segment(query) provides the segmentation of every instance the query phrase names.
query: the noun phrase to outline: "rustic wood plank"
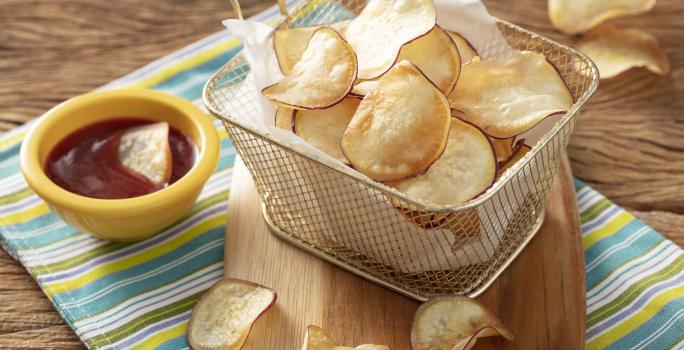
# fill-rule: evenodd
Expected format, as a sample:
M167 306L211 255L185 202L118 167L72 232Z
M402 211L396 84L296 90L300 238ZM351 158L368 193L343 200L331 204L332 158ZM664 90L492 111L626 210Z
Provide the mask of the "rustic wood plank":
M234 170L228 209L224 271L226 276L251 280L273 288L278 292L278 299L273 309L254 325L252 334L245 345L244 349L296 349L301 347L306 326L311 324L320 326L342 345L356 345L365 343L386 344L392 349L408 349L412 318L419 303L345 271L299 249L271 234L260 213L258 195L248 172L242 162L238 161ZM584 345L585 296L583 253L580 243L579 224L571 175L566 159L556 178L546 210L546 219L540 231L518 257L486 291L477 298L498 314L517 336L512 342L496 338L479 341L476 349L581 349Z
M3 349L34 349L38 350L45 349L62 349L66 350L79 349L84 349L84 347L70 329L65 325L58 325L32 330L25 330L8 334L0 334L0 343Z
M0 303L0 348L7 349L82 349L83 347L76 335L69 329L35 282L20 264L7 254L4 250L0 250Z

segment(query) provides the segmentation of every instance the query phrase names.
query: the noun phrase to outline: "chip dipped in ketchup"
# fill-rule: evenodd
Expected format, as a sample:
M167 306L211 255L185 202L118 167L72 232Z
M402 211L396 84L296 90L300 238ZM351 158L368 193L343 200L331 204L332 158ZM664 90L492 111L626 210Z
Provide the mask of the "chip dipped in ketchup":
M159 123L143 119L133 118L116 118L92 124L76 131L59 142L48 155L45 165L46 174L51 180L64 189L87 197L103 199L119 199L137 197L157 191L175 182L187 173L195 163L196 153L196 146L187 135L163 122Z

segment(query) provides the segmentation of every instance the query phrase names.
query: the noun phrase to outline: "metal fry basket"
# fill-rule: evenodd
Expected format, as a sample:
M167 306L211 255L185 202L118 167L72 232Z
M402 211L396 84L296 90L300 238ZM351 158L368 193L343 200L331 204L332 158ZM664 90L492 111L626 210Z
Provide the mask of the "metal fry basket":
M323 163L314 157L304 154L232 117L238 113L258 113L257 90L242 83L248 78L249 67L241 53L234 57L207 82L203 97L208 110L222 121L253 178L261 198L264 218L274 234L307 251L356 274L415 299L424 300L438 295L461 294L473 297L484 291L521 251L539 229L543 221L545 203L562 155L565 150L582 106L593 93L598 85L598 73L592 62L574 50L504 21L498 21L498 28L513 48L541 53L557 68L576 101L571 110L561 117L524 158L508 171L484 194L462 206L442 207L425 205L381 184L349 171L342 171ZM332 23L358 15L366 0L314 0L296 8L278 22L279 28ZM237 13L240 18L239 4L234 1ZM281 4L281 13L287 9Z

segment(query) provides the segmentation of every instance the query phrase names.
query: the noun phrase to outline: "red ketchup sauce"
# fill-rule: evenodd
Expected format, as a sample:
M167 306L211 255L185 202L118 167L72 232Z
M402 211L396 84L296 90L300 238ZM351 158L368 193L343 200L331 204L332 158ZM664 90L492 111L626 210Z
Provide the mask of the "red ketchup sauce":
M152 123L148 120L132 118L120 118L95 123L73 132L55 146L48 155L44 168L48 177L55 183L68 191L89 197L103 199L118 199L136 197L157 191L175 182L187 173L195 163L196 148L191 139L180 131L172 127L169 131L169 142L172 158L172 176L166 184L156 184L145 177L129 170L120 163L118 155L120 136L126 129Z

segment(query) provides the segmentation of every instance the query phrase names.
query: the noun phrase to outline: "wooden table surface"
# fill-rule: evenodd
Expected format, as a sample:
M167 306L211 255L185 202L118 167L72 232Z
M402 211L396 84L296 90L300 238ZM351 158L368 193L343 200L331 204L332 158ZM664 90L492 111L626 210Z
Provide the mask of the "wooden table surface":
M233 16L227 0L110 1L100 0L0 0L0 130L8 130L39 115L54 105L72 96L86 92L127 73L151 61L221 29L220 20ZM644 71L633 71L614 79L602 82L597 94L586 107L570 142L569 153L574 174L638 216L680 245L684 245L684 93L684 27L684 3L679 0L659 0L653 11L647 14L616 20L617 24L645 29L659 38L672 63L672 72L669 77L659 77ZM83 347L23 268L0 249L0 348L70 349ZM547 17L545 0L484 0L491 13L562 42L571 44L574 39L552 30ZM246 17L269 7L273 2L262 0L241 0Z

